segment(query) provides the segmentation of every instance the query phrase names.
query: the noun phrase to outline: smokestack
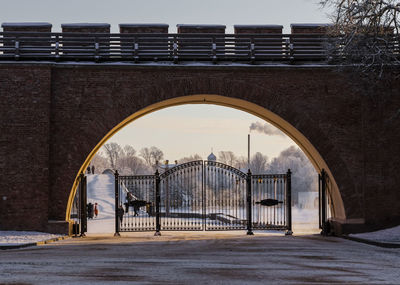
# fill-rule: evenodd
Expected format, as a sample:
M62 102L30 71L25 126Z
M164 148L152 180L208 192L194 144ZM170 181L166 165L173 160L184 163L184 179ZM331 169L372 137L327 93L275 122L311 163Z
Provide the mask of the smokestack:
M250 171L250 134L248 134L248 168Z

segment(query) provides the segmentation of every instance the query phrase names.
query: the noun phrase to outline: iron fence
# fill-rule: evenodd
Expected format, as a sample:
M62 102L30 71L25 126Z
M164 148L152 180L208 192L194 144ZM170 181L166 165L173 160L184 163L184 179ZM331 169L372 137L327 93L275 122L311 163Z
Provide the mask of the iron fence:
M155 215L156 211L155 207L156 203L155 182L155 175L127 176L122 176L116 175L116 206L116 232L137 231L156 231L156 219Z
M162 61L178 63L184 61L207 61L216 63L221 61L258 63L275 61L282 62L307 61L322 61L329 60L332 41L328 36L317 34L187 34L130 34L108 33L62 33L30 32L1 32L0 37L0 60L39 60L62 61L128 61L135 62ZM393 36L393 46L398 47L398 41L397 37ZM392 51L398 54L398 48Z
M119 176L117 172L115 176L116 218L116 233L131 231L156 231L157 235L162 231L190 230L194 231L205 230L209 231L222 230L247 230L247 234L252 234L252 229L263 230L270 229L285 230L291 235L291 197L290 170L285 174L274 174L252 175L251 172L245 173L231 166L213 161L192 161L168 169L162 174L134 176Z

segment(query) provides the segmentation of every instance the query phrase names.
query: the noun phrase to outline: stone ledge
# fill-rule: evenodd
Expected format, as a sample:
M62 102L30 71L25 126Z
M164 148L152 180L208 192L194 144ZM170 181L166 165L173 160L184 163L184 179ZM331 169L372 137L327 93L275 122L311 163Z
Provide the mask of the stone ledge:
M69 235L72 231L72 223L67 221L61 221L53 220L49 220L46 228L46 232L54 234L60 234Z

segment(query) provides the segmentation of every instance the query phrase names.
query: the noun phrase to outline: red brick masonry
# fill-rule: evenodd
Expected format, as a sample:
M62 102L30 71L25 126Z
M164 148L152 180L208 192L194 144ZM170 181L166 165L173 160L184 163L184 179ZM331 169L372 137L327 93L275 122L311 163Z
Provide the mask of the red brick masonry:
M17 230L39 230L65 233L67 228L64 222L68 198L75 177L85 159L98 142L115 126L130 115L147 106L167 99L194 94L214 94L246 100L261 106L277 114L290 123L309 139L329 166L339 186L348 219L365 219L363 230L388 226L400 220L400 158L399 81L391 84L389 80L372 96L367 96L346 73L339 73L332 67L310 66L190 66L151 66L100 64L70 64L0 63L0 229ZM356 231L361 229L348 227L343 231Z

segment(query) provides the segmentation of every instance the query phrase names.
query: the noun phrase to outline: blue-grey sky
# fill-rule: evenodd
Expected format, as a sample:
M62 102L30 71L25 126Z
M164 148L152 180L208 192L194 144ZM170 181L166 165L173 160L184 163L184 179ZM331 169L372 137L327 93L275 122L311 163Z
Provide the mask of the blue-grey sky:
M118 23L165 23L170 25L170 32L176 32L176 24L225 24L227 28L226 33L233 33L233 24L279 24L284 26L284 33L290 33L290 23L324 23L328 22L326 11L322 11L318 5L318 0L167 0L110 0L0 0L0 22L49 22L53 24L53 31L59 32L62 23L76 23L83 22L111 24L111 32L118 32ZM261 120L249 114L233 109L207 105L186 105L178 107L169 108L153 113L134 122L109 140L131 145L138 150L142 147L156 145L164 151L166 159L173 160L196 153L205 158L213 147L215 154L224 149L233 151L238 155L247 156L247 134L251 123ZM259 151L271 157L277 156L281 151L294 143L288 137L276 136L269 136L252 132L252 153Z
M166 23L170 25L170 32L176 32L176 24L226 24L228 33L233 31L232 26L236 24L282 24L285 28L284 32L289 32L290 23L320 23L327 22L326 11L322 11L317 4L319 0L195 0L112 0L21 0L0 0L0 22L14 22L41 21L53 23L53 31L60 31L60 23L93 22L108 23L112 25L112 32L118 32L118 23Z

